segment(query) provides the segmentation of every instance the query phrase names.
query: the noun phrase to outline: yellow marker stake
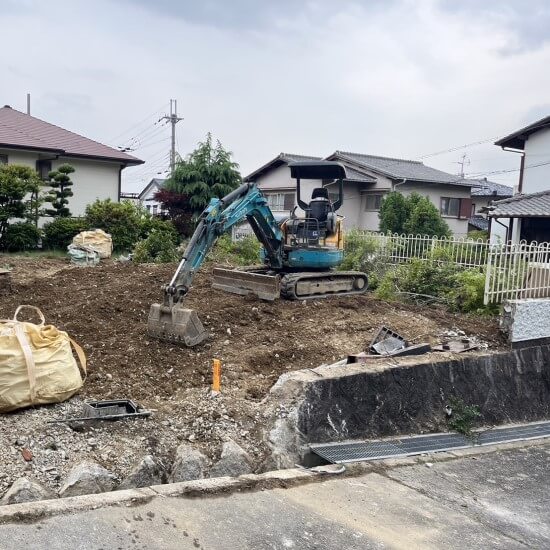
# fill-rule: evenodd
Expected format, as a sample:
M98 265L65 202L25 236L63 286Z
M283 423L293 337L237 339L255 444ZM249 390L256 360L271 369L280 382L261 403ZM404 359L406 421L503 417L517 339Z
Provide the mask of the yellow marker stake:
M218 359L213 359L213 373L212 392L221 392L221 361Z

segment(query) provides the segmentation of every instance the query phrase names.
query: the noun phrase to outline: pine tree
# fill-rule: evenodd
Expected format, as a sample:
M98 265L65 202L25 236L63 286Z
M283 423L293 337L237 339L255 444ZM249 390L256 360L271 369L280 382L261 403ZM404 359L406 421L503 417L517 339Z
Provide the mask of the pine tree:
M74 167L68 164L62 164L57 170L53 171L48 174L50 180L49 184L51 188L44 200L52 204L52 208L45 209L44 213L48 216L54 217L70 217L71 213L68 207L68 198L73 196L73 192L71 188L73 184L69 175L75 171Z
M173 177L166 182L162 189L185 197L188 202L190 211L194 220L198 217L213 197L221 198L240 185L241 179L237 164L231 158L232 154L224 149L219 141L213 147L211 134L208 133L205 141L199 143L197 148L185 159L179 159Z

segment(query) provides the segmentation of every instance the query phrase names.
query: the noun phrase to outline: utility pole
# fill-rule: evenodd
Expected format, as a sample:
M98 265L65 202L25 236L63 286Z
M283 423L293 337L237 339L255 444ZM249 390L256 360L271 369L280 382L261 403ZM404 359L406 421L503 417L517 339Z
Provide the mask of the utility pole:
M170 173L172 177L175 171L176 149L176 124L183 119L177 116L177 99L170 99L170 115L166 115L161 118L161 120L167 120L171 125L171 139L170 162Z

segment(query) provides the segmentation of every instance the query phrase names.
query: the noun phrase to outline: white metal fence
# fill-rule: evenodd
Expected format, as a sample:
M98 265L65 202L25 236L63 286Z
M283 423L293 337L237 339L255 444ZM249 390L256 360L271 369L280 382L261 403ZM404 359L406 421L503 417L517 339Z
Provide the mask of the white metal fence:
M386 234L364 231L359 233L369 240L373 241L376 247L374 254L379 259L391 264L405 263L415 259L423 261L458 264L464 267L480 267L485 265L489 246L488 241L483 239L473 239L466 237L433 237L422 235Z
M494 303L499 303L506 299L516 299L550 297L550 243L524 242L514 244L509 243L490 246L487 258L484 300L485 304Z

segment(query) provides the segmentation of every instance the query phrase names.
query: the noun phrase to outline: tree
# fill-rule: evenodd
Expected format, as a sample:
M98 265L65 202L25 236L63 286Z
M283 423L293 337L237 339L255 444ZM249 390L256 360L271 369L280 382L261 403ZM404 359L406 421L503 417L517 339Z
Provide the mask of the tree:
M414 200L415 204L412 209L404 227L406 233L413 234L443 237L450 235L450 230L447 224L442 218L438 210L428 198L423 197Z
M390 192L382 201L379 214L380 221L379 228L381 232L404 233L434 236L446 236L450 234L449 228L437 209L429 199L417 193L412 193L406 197L398 192Z
M174 225L178 233L185 236L190 235L193 229L193 211L190 205L189 197L187 195L167 190L163 188L158 191L153 197L162 204L163 210L167 211L167 216Z
M73 184L69 175L75 171L74 167L68 164L62 164L56 171L51 171L48 175L50 179L49 184L51 188L44 200L52 204L52 209L45 209L45 214L52 217L71 217L71 212L67 206L68 202L68 198L73 196L73 192L70 188Z
M379 230L384 233L398 233L400 234L404 232L404 226L408 218L409 211L406 199L400 192L389 192L383 199L380 207L379 214L380 223L379 224Z
M28 167L16 165L0 165L0 248L4 250L6 247L6 239L7 233L10 223L17 219L24 219L28 214L28 205L25 201L27 194L37 193L40 187L40 182L37 172Z
M179 159L173 176L164 184L164 189L173 193L184 196L188 203L192 218L196 220L213 197L221 198L234 189L242 182L237 163L233 162L231 152L225 150L219 141L213 147L211 134L208 133L205 141L199 143L197 148L185 159Z

